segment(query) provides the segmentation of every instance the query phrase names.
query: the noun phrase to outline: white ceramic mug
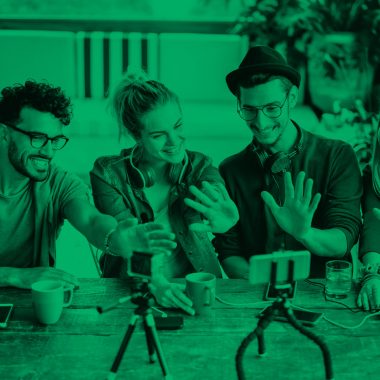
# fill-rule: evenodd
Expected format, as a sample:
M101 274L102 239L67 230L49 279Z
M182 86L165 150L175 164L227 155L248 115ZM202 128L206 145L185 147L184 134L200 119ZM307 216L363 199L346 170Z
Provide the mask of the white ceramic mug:
M67 307L71 304L73 296L73 287L64 287L61 282L52 280L42 280L44 281L39 281L32 284L32 300L35 314L40 323L47 324L53 324L58 321L62 313L63 307Z
M189 297L193 303L193 308L196 314L200 315L204 315L209 314L215 302L216 280L216 276L210 273L199 272L186 275L186 292Z

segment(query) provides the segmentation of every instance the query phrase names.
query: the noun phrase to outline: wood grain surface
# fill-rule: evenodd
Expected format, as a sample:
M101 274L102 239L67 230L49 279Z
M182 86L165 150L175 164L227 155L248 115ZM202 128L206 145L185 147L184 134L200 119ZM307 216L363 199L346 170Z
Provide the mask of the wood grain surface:
M127 302L104 314L96 312L96 305L107 305L128 294L130 290L127 283L117 279L83 279L79 290L75 292L72 305L64 310L60 320L55 325L47 326L39 324L34 317L30 291L7 288L0 289L0 303L14 303L15 309L7 328L0 330L0 379L5 380L106 379L110 368L136 305ZM222 379L236 379L235 362L236 351L243 338L256 327L258 311L265 307L263 303L252 305L263 300L264 287L254 286L243 280L219 280L217 284L217 295L225 301L241 305L233 306L217 302L209 316L201 317L184 316L184 327L180 330L158 332L160 339L173 379L189 380ZM296 331L288 323L274 322L265 331L267 355L261 358L257 358L257 342L253 342L245 354L244 366L248 379L325 379L321 353L317 346ZM321 320L312 330L325 339L332 354L335 379L380 379L380 317L370 318L360 329L346 330ZM162 379L162 374L158 363L149 364L144 333L139 321L118 371L118 379ZM351 326L358 323L369 313L363 312L353 313L343 306L325 300L322 288L299 281L294 304L316 311L322 312L329 318ZM355 308L355 288L344 303ZM169 315L181 314L174 310L168 310Z

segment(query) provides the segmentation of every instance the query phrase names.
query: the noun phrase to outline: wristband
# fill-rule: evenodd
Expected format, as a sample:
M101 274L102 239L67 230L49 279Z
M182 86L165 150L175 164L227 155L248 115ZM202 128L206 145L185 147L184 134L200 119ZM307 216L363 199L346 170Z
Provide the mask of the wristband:
M376 263L374 264L367 264L364 268L364 273L367 274L380 274L380 263Z

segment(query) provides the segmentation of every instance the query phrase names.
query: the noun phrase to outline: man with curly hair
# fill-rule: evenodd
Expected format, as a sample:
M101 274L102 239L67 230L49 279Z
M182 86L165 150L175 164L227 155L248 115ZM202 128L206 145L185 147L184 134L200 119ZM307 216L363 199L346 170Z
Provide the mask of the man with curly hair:
M0 104L0 286L11 286L29 289L34 281L52 279L77 286L78 281L74 276L54 267L56 256L56 241L61 226L66 219L96 247L124 257L129 257L134 250L147 251L153 253L168 252L175 247L173 234L165 232L160 224L152 223L137 226L135 220L127 220L118 224L113 217L100 213L88 200L88 188L75 176L55 166L52 162L57 150L63 149L69 139L63 134L64 126L69 125L72 114L70 100L59 87L54 87L48 84L26 81L25 83L4 88L1 93Z

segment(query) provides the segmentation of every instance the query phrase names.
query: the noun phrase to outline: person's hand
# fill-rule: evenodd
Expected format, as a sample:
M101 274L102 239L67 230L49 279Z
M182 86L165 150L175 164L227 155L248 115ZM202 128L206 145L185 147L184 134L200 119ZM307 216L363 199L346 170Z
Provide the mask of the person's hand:
M156 280L152 277L152 281L149 287L151 292L154 296L158 304L164 307L173 308L179 308L191 315L193 315L196 313L192 307L192 301L184 294L185 285L181 284L171 283L165 279Z
M11 268L9 277L11 278L11 285L18 288L30 289L33 283L38 281L47 280L51 280L61 282L65 286L69 286L78 287L79 283L78 279L74 276L62 270L54 268L48 267L36 267L34 268Z
M365 281L359 293L357 300L357 305L367 311L370 310L375 310L380 308L380 276L376 276L369 279Z
M262 192L262 198L271 211L279 226L286 232L294 237L295 239L300 240L310 231L312 219L322 196L318 193L312 197L313 180L309 178L304 186L305 176L305 172L300 172L297 177L295 188L293 185L290 172L285 172L285 201L283 206L279 206L269 192L265 191Z
M125 258L129 258L132 254L133 251L136 251L155 254L160 254L162 253L170 255L172 250L176 247L176 243L173 241L175 238L175 234L168 232L162 224L152 222L139 225L137 219L128 219L119 223L111 238L111 250Z
M196 197L197 201L192 200L188 198L184 199L185 204L199 212L206 218L206 224L200 223L192 223L189 227L192 231L220 233L225 233L236 224L239 219L239 214L236 206L229 196L227 191L224 186L220 184L212 185L207 182L202 182L202 191L192 184L189 189L192 194Z

